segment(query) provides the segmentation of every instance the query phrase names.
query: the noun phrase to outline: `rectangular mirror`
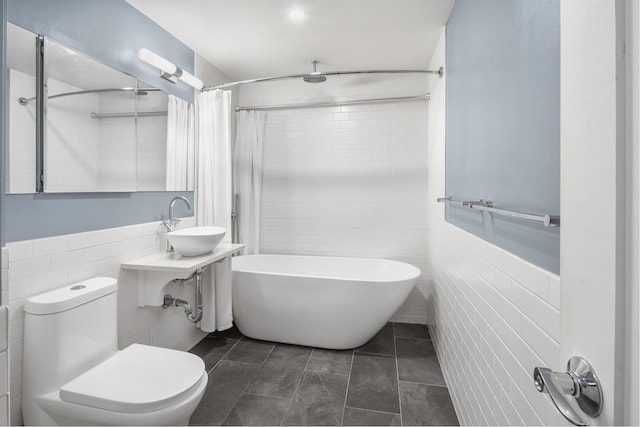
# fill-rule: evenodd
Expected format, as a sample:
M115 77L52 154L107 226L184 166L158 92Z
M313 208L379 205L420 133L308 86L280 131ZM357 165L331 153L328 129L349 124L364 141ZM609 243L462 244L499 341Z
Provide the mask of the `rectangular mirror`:
M36 104L25 100L36 97L36 47L38 40L38 35L7 22L7 71L9 91L8 109L9 117L9 134L7 152L7 160L8 164L6 169L7 193L34 193L36 189L36 170L35 166L36 152Z
M44 192L130 192L136 190L136 78L114 69L48 38L45 42L45 66L47 100L45 109L44 172Z
M42 151L43 191L48 193L163 191L194 191L194 113L192 105L58 42L44 38L9 23L7 32L10 93L10 128L8 164L8 193L36 193L38 155ZM44 62L39 74L36 51L36 40L43 44ZM37 88L42 74L43 102L42 112L38 114ZM42 149L38 150L38 123L42 123Z

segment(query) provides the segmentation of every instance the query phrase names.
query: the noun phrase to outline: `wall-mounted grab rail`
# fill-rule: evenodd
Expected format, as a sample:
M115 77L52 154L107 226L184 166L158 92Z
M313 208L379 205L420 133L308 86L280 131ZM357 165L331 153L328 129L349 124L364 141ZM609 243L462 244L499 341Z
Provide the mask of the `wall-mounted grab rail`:
M483 211L518 219L541 223L546 227L560 227L560 217L546 214L544 215L537 215L502 209L494 207L492 202L480 200L474 201L463 201L455 200L451 197L446 197L442 198L438 198L437 201L477 210Z

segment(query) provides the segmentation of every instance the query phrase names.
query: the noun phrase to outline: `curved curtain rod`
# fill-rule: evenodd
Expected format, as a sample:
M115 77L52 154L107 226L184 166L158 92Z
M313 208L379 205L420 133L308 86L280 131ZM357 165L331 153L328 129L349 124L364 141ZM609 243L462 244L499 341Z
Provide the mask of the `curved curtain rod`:
M98 89L69 92L48 96L47 99L51 99L75 95L81 95L94 93L117 92L127 91L130 92L136 92L136 94L144 95L144 92L157 91L161 91L161 89L153 88L136 88L127 87L123 88L114 88ZM18 100L21 105L25 106L30 102L36 99L36 97L26 98L21 96Z
M270 105L254 106L235 106L235 112L243 111L247 111L262 110L260 111L286 109L307 108L330 107L354 105L374 103L395 102L425 100L429 100L431 96L430 92L422 95L398 97L383 98L363 99L359 99L347 101L311 103L293 104Z
M443 77L444 71L443 67L441 67L437 70L373 70L351 71L318 72L274 77L270 77L237 81L204 88L201 90L204 91L219 89L224 89L244 84L254 83L301 78L311 76L351 75L360 74L388 74L411 73L416 73L437 74L440 78Z

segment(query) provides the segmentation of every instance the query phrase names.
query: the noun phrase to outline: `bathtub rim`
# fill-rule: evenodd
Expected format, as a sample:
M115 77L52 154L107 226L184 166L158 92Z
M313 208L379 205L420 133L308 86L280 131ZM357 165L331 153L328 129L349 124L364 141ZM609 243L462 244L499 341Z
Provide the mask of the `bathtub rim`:
M272 276L296 277L303 278L332 280L346 282L367 282L379 284L388 283L403 282L409 280L416 280L421 276L422 272L419 268L409 263L383 258L342 257L336 256L312 255L267 254L249 254L232 258L232 273L262 274ZM272 272L261 270L236 269L233 265L233 261L243 257L279 257L302 258L315 258L362 261L373 261L384 262L408 267L411 274L404 275L400 277L389 278L384 280L378 280L367 278L346 278L337 276L298 274L279 272Z

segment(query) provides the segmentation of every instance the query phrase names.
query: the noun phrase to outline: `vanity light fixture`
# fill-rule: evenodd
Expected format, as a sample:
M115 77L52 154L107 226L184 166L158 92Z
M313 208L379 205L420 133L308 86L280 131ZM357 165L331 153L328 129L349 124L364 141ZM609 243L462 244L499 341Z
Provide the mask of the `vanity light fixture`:
M178 79L198 90L201 90L204 85L202 81L191 74L185 71L166 59L145 48L141 48L138 53L138 57L143 61L157 68L162 72L161 76L175 84Z

